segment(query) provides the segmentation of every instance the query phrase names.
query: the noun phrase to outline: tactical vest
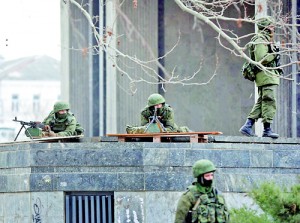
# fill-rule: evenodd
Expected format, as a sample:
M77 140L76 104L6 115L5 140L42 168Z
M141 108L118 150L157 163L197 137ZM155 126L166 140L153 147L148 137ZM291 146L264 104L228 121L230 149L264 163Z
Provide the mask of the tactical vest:
M52 130L56 133L63 131L64 131L71 122L73 118L73 114L72 113L68 113L68 116L64 119L57 119L53 113L52 118L49 122L49 124ZM83 134L84 130L82 126L77 122L76 124L75 135L79 135Z
M190 186L189 189L195 198L195 202L200 198L200 203L197 208L195 212L193 212L192 222L203 223L228 223L229 221L229 213L225 204L225 200L223 196L219 194L216 188L213 188L211 192L209 193L199 193L196 187L197 186Z
M54 115L53 118L50 122L49 124L52 130L56 133L63 131L64 131L71 122L73 118L68 115L65 119L58 119L54 118Z
M255 41L260 38L261 39L266 43L270 44L267 44L268 48L268 53L272 54L276 53L276 55L275 59L271 61L266 64L262 64L266 67L276 67L280 66L279 60L280 58L280 54L278 54L279 50L276 46L270 43L268 42L270 41L268 37L267 36L262 34L257 34L259 35L253 36L251 40L247 45L247 46L249 50L249 55L251 59L251 60L255 61L255 54L254 56L255 49ZM255 81L256 77L256 74L260 72L261 70L260 68L253 64L247 61L243 64L241 71L241 72L246 80L247 79L251 81ZM277 69L280 75L283 72L281 68Z

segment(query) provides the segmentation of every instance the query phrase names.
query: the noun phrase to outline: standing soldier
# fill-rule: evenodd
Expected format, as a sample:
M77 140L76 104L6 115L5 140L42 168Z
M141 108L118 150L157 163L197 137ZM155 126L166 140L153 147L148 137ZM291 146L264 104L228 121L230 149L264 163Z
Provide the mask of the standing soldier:
M270 126L273 120L274 116L276 112L276 89L279 84L279 75L283 72L279 69L268 69L268 71L260 70L260 68L255 77L255 82L258 89L258 98L256 103L253 107L250 113L247 118L246 123L241 127L239 131L244 135L252 137L257 135L255 135L252 130L252 127L257 119L262 118L264 129L262 137L278 138L280 136L273 132ZM254 59L256 62L260 62L266 67L278 67L280 56L278 52L278 48L275 47L273 43L274 27L273 20L269 17L264 17L257 21L258 30L258 34L252 38L251 42L253 42L254 48L252 53L254 54Z
M66 136L79 135L83 133L84 129L77 122L75 117L69 110L70 108L68 103L62 102L58 102L54 104L53 112L52 110L49 115L44 119L43 123L45 126L43 130L43 136L54 137Z
M216 188L211 185L213 185L214 173L216 171L216 167L214 165L210 160L203 159L195 162L193 166L193 175L197 180L193 184L189 186L187 190L181 197L178 203L176 212L175 223L189 223L193 222L202 223L229 223L229 213L224 198Z

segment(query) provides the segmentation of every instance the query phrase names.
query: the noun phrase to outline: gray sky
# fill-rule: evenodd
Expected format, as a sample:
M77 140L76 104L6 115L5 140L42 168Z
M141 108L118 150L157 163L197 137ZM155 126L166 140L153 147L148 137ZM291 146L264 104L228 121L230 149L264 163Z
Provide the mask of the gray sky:
M48 55L57 59L60 60L60 0L0 0L0 55L4 56L5 59L13 59L26 56L39 55Z

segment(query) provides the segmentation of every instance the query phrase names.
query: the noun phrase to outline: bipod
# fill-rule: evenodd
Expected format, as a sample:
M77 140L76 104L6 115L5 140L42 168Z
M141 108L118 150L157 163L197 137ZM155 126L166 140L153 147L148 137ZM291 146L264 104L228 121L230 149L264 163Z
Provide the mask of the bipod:
M16 141L22 129L25 128L25 133L27 129L28 128L26 128L24 123L21 123L22 126L21 127L19 131L14 140L15 141ZM31 140L33 140L33 138L28 130L27 132L29 135Z
M155 110L154 115L150 117L151 119L152 120L148 123L144 132L146 133L151 124L156 123L157 123L158 127L160 130L160 132L165 132L166 130L164 126L158 118L157 113L157 108L155 108Z

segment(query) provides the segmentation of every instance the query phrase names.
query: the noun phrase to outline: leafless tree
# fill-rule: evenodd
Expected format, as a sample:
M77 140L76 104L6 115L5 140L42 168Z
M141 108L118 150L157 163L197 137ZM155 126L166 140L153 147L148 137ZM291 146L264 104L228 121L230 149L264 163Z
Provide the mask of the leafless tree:
M228 50L233 55L241 58L256 65L266 71L279 68L291 71L280 77L291 80L296 69L289 69L293 66L299 67L299 53L300 49L299 44L300 40L299 31L299 16L293 18L293 14L290 12L285 13L284 9L283 0L266 0L265 4L252 0L173 0L184 11L194 16L195 26L199 21L206 24L214 30L220 46ZM187 76L180 76L176 74L175 69L169 71L160 63L161 59L168 56L177 46L180 39L180 33L178 37L178 42L174 44L174 47L167 52L161 57L157 57L134 24L122 10L122 5L127 0L107 0L102 2L113 4L116 11L116 15L121 16L127 27L127 32L134 33L144 46L150 55L151 59L147 60L142 59L119 50L118 45L118 41L120 34L115 33L115 27L105 27L105 32L98 29L95 25L95 19L84 9L83 5L74 0L69 0L69 3L78 7L86 18L93 31L94 36L98 44L90 47L95 54L101 50L106 52L108 59L112 60L114 65L122 74L127 76L131 83L141 82L145 82L153 84L162 83L170 83L186 85L198 85L207 84L217 73L217 65L210 78L206 83L200 83L192 81L199 72L203 66L201 62L199 68L194 73ZM284 63L275 68L266 67L260 62L256 62L251 59L248 54L247 44L242 40L249 39L255 34L255 31L242 35L236 31L243 28L244 24L255 24L262 13L266 12L274 18L276 31L276 35L272 44L277 44L280 50L279 52ZM142 69L144 73L148 75L150 79L134 76L129 72L122 68L118 62L120 57L130 61ZM230 30L224 24L230 22L236 24L236 29ZM132 0L132 5L133 9L139 7L139 0ZM256 10L254 15L250 15L248 11L250 7L255 7ZM235 10L234 16L230 18L228 10ZM158 67L164 74L163 78L157 71Z

